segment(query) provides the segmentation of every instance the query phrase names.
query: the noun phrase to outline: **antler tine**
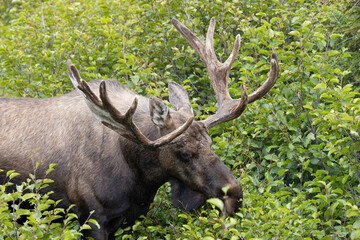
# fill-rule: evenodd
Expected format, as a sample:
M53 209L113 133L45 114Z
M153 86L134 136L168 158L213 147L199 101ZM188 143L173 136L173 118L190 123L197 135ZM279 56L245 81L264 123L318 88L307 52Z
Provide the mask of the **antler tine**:
M183 36L190 44L195 50L202 60L206 67L213 87L214 89L219 106L224 102L231 99L228 89L228 82L230 70L238 52L240 45L241 40L240 35L237 35L235 40L234 47L230 55L226 61L222 63L217 59L216 54L214 48L214 40L213 40L215 25L215 18L211 18L206 37L205 44L198 39L189 29L177 20L173 19L172 21L175 27Z
M227 102L226 106L229 106L227 107L219 108L216 114L210 116L203 121L203 122L207 127L209 129L223 122L229 121L235 119L241 115L243 113L247 106L248 102L248 98L246 86L242 83L241 90L241 98L238 100L231 100Z
M81 78L78 71L77 71L76 67L72 64L71 60L67 60L67 67L69 76L73 84L73 85L77 87L81 80Z
M208 58L207 57L206 61L213 60L211 61L216 61L219 63L217 59L216 54L214 48L214 43L213 39L215 27L215 17L211 18L207 33L205 43L206 41L205 47L206 45L206 54Z
M241 37L238 33L237 36L236 36L233 49L227 60L223 63L224 67L228 69L231 68L231 67L234 62L239 51L239 50L241 43Z
M110 100L107 93L105 81L101 81L99 89L100 95L101 100L104 108L110 115L112 119L116 122L122 124L119 126L123 126L125 130L130 128L134 134L135 138L136 139L147 144L151 142L148 138L144 136L134 123L133 120L133 116L136 110L138 101L136 97L134 99L130 107L124 115L121 114L113 105Z
M213 40L215 25L215 18L211 18L207 34L205 44L200 41L191 31L178 21L174 19L172 21L175 27L184 37L190 44L201 58L207 69L218 103L218 109L215 115L210 116L205 120L203 121L208 128L210 128L220 123L232 120L240 116L245 109L248 103L254 102L264 96L275 84L279 73L279 68L277 58L275 54L272 54L271 59L271 70L268 78L260 88L248 96L247 96L245 87L243 84L241 99L235 100L231 98L228 88L229 76L232 65L234 62L240 47L241 39L240 35L237 34L232 51L227 60L223 63L218 61L214 48L214 40Z
M194 119L194 116L192 116L188 118L188 119L185 123L172 132L154 141L149 145L152 147L160 147L167 144L180 135L190 126Z
M133 102L130 107L124 115L123 115L114 107L109 98L106 90L106 86L105 81L101 81L99 88L100 98L102 102L102 104L104 108L111 116L115 121L120 122L124 122L124 120L126 125L127 118L128 119L132 119L132 117L136 110L137 106L137 98L134 99Z
M206 37L206 52L208 57L211 57L206 59L206 61L215 61L218 63L217 64L221 65L221 68L230 69L238 53L240 47L241 39L240 35L238 33L237 35L234 42L234 46L232 51L227 60L223 63L222 63L217 59L214 47L214 41L213 39L215 27L215 17L211 18Z
M263 97L274 85L275 84L278 77L279 71L279 67L277 58L276 54L273 53L271 56L271 66L269 76L267 80L263 83L261 87L256 90L256 91L249 95L249 103L253 102Z
M102 103L100 99L97 96L91 89L87 83L82 79L81 79L77 88L83 92L87 98L91 101L97 106L101 108L102 107Z
M176 19L172 19L172 22L174 26L178 31L189 43L200 57L204 63L206 63L205 50L205 44L198 39L196 35L195 35L183 24Z

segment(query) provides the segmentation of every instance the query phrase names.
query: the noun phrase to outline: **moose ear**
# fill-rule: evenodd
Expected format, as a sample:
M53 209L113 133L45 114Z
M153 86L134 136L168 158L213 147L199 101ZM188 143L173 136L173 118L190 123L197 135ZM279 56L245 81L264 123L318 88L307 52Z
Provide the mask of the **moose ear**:
M169 123L171 118L169 113L169 109L165 103L159 99L154 97L152 99L151 97L149 104L150 110L150 114L152 122L156 125L161 128L165 128Z
M185 89L180 85L174 82L170 82L168 86L169 96L169 100L171 104L175 109L177 111L181 110L185 110L190 113L193 114L193 110L190 103L188 95Z

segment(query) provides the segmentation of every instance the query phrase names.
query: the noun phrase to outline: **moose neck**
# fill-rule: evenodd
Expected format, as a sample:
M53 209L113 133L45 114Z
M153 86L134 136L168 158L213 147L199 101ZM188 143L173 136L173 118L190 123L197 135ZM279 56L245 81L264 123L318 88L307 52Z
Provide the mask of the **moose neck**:
M162 170L158 157L159 155L157 150L152 150L141 145L127 140L124 140L121 148L123 152L124 157L133 173L136 180L135 184L139 187L135 189L142 189L139 195L150 197L151 201L155 195L159 187L169 180L170 177L167 172ZM143 194L145 190L147 194Z

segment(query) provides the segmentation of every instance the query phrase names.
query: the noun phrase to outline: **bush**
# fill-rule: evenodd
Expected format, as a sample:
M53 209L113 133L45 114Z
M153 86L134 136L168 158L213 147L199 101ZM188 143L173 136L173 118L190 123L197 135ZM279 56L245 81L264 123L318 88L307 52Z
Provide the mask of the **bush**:
M135 2L110 0L74 1L9 1L1 8L0 39L0 95L5 96L46 97L60 95L73 89L66 75L65 60L69 58L80 69L83 79L110 78L120 81L139 94L167 98L167 83L175 80L188 90L197 119L202 119L215 112L217 105L205 68L190 46L171 25L171 18L175 17L189 27L200 39L204 39L210 18L216 16L215 48L218 58L224 60L230 54L235 36L240 33L242 37L242 45L230 75L229 91L234 98L241 96L240 85L245 82L249 92L256 90L266 79L269 69L269 56L273 51L278 55L280 64L280 76L274 88L262 99L249 105L241 118L209 129L214 142L213 148L242 184L244 191L244 208L232 218L223 217L218 209L211 207L218 202L213 200L204 208L192 213L172 209L169 200L169 186L165 185L159 192L149 214L131 227L118 230L118 239L240 239L268 239L272 238L305 239L360 239L359 203L360 199L359 114L358 63L356 46L353 42L358 40L357 15L341 16L345 12L359 11L354 1L281 0L185 1L139 1ZM351 22L352 28L345 27L347 19ZM353 41L346 41L351 35Z
M81 230L90 228L87 222L80 226L77 221L77 215L71 212L73 205L66 209L61 208L57 206L61 201L54 201L50 199L51 192L46 192L46 187L54 181L47 179L37 179L32 173L25 183L16 185L12 182L19 174L13 171L8 171L6 174L7 179L5 184L0 185L0 226L1 232L0 239L79 239L82 235ZM48 172L53 171L53 165L50 165ZM96 224L96 221L89 219L90 222Z

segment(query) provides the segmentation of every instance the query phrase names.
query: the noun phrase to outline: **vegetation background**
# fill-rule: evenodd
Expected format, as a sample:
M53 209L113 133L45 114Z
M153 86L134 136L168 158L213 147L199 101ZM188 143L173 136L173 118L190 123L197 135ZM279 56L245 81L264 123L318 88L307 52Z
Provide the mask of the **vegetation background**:
M186 212L174 209L170 206L168 184L161 188L148 215L141 218L134 226L117 231L117 239L360 239L360 96L359 92L360 80L360 0L235 0L231 1L169 0L146 1L116 0L0 0L0 97L50 97L65 94L73 89L66 72L65 61L70 58L86 80L109 78L120 81L139 94L167 99L167 83L174 80L187 88L197 119L205 118L216 111L216 100L205 69L198 56L171 24L171 18L177 18L203 40L211 17L216 17L215 46L219 59L225 60L230 53L236 34L242 34L242 45L230 76L230 92L235 99L240 96L240 85L245 82L249 92L256 90L266 78L269 71L269 57L273 51L279 56L280 76L274 88L262 99L250 105L239 119L218 126L210 130L214 143L213 148L242 184L244 191L244 208L233 217L223 217L216 206L221 207L221 202L214 199L197 212ZM4 193L4 184L0 189L0 239L40 239L44 238L63 239L78 238L80 226L70 222L76 218L67 210L46 210L52 203L47 196L39 196L36 190L50 184L30 176L30 180L11 195ZM29 211L8 209L6 202L13 201L16 207L15 199L33 199L35 210ZM68 217L62 225L52 225L49 219L56 217L59 212L66 212ZM22 227L13 220L23 216L29 220ZM22 188L35 189L32 195L22 195ZM9 173L9 180L16 175Z

